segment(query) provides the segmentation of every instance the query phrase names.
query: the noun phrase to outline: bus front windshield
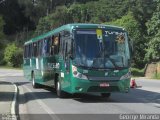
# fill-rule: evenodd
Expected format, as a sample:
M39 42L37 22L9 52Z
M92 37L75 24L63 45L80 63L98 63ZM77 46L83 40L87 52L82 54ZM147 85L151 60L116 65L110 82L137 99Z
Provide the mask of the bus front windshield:
M75 39L75 56L73 62L75 64L78 66L90 68L105 69L114 68L112 69L128 67L129 63L128 62L130 58L128 42L127 35L128 34L124 31L99 29L94 29L96 30L76 30L75 33L74 37Z

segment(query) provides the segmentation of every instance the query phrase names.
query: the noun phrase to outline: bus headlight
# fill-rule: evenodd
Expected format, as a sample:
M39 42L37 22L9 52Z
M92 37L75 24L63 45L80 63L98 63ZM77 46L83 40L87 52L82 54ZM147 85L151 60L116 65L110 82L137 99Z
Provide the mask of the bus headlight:
M82 79L86 79L87 80L88 79L86 75L83 74L78 72L77 69L77 67L73 66L72 67L72 72L74 77L77 78Z
M120 79L120 80L129 79L131 78L131 72L126 73L128 74L123 75Z

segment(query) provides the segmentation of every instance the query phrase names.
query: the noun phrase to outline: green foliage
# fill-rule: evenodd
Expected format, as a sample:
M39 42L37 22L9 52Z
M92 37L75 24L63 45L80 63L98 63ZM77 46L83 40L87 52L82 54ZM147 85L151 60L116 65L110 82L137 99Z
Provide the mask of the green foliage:
M151 19L146 23L148 28L148 33L150 36L150 41L148 43L148 49L147 47L146 51L147 52L145 58L147 62L155 61L159 61L160 59L160 11L159 13L160 9L160 0L157 0L157 8L153 15Z
M133 15L130 11L129 13L121 18L111 22L106 23L106 24L110 24L119 26L123 27L128 31L129 35L134 41L134 42L138 41L138 40L141 36L140 30L140 26L138 22L137 22L133 16Z
M11 58L12 66L13 67L21 67L23 60L23 54L22 49L18 49L12 56Z
M12 44L7 45L7 47L5 49L4 55L4 59L8 65L13 67L17 67L21 66L22 62L22 55L23 57L22 53L23 53L21 48L18 48L14 43Z
M133 65L134 67L143 68L146 62L156 61L160 60L157 58L160 58L158 45L159 41L160 33L160 0L4 0L0 5L0 14L3 15L3 20L0 16L0 65L3 58L4 49L5 45L5 42L13 43L13 42L21 46L23 45L24 41L33 37L33 32L35 37L36 36L65 24L70 23L78 22L79 23L97 23L102 24L100 23L112 24L124 27L129 33L129 35L134 42L134 47L135 45L134 51L135 55ZM4 41L4 33L7 34L8 41ZM6 24L4 26L4 20Z
M4 64L3 58L4 56L4 50L3 50L5 46L5 41L4 40L5 34L4 36L3 30L5 23L1 15L0 18L0 65L3 64Z
M160 73L155 74L157 73L155 73L152 77L154 79L160 79Z
M51 14L48 16L44 17L40 19L35 32L35 35L38 35L48 31L55 28L59 26L67 23L67 20L69 20L68 16L69 18L69 16L68 12L67 7L63 6L59 6L61 7L57 7L55 12Z
M137 77L144 77L144 69L132 68L131 67L131 72L132 76Z
M78 4L76 3L71 5L67 7L66 6L62 6L56 7L54 11L50 14L40 19L36 28L35 34L37 35L43 33L47 31L55 28L68 23L100 23L104 22L118 18L123 15L126 14L128 7L128 1L119 0L115 0L114 2L115 4L112 3L112 1L100 0L102 1L96 1L88 2L85 4ZM117 10L115 9L119 9L118 13ZM82 0L81 2L83 3L84 1ZM79 1L76 2L80 2L80 0ZM87 0L89 1L91 0ZM107 3L107 7L106 5Z
M154 38L149 41L148 45L148 49L146 49L147 52L145 56L146 61L150 62L153 61L159 61L160 59L160 33L158 33Z
M147 33L147 29L146 25L145 25L148 20L150 20L151 17L156 8L157 3L156 0L130 0L130 5L129 3L130 9L131 12L132 10L133 15L136 20L140 25L141 29L142 27L141 32L146 35Z
M0 40L3 38L4 38L4 33L3 33L3 30L5 23L3 19L2 16L0 16ZM0 49L2 47L0 42ZM1 41L0 41L1 42Z
M159 0L157 1L158 5L157 3L157 8L152 17L146 24L148 29L148 34L154 36L152 35L156 35L160 30L160 11L159 13L160 9L160 1Z
M23 9L24 11L24 7L19 5L17 0L3 0L3 1L0 5L0 13L3 17L6 24L5 23L4 29L4 33L8 35L15 34L17 32L21 31L24 27L28 27L33 29L34 27L32 26L34 26L28 18L24 16Z

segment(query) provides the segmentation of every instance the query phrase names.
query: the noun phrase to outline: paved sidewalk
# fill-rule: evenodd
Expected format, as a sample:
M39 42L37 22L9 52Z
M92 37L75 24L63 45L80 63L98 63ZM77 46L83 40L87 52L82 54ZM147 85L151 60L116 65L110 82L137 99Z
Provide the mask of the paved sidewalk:
M13 84L8 82L0 81L0 114L11 114L11 109L14 96L15 92L15 88Z

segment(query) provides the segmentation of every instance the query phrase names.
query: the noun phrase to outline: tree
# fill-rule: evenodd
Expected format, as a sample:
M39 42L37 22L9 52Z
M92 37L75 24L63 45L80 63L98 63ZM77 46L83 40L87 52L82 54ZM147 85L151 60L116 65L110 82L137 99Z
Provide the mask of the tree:
M8 45L7 46L5 49L4 55L4 59L9 66L18 67L20 67L22 63L22 58L23 60L22 55L23 57L22 53L23 53L21 48L19 48L13 43Z
M157 2L155 1L157 0L130 0L130 5L129 3L130 9L131 12L132 10L133 15L136 20L140 25L141 29L141 32L144 34L142 35L147 35L147 31L146 22L151 18L153 13L156 9Z
M0 17L0 40L2 40L2 38L4 38L3 28L4 28L5 23L1 15ZM0 43L0 48L2 48L1 44ZM1 42L2 41L0 41L0 42Z
M70 15L68 14L68 10L66 6L60 6L56 8L55 12L52 12L54 13L47 15L49 16L42 17L39 21L39 22L35 31L35 35L38 35L46 32L50 30L55 29L55 28L68 23L72 20L72 19L73 18L69 19Z
M146 50L147 53L145 57L145 60L149 62L156 61L160 60L160 11L159 13L160 9L160 0L157 0L157 4L158 2L156 10L153 15L151 19L147 22L148 34L150 37L148 45L148 48Z
M159 13L160 9L160 0L157 0L157 5L156 10L153 14L153 15L149 21L148 19L148 22L146 23L148 30L147 28L148 32L148 35L153 36L155 36L160 30L160 11Z
M148 44L148 47L147 52L145 56L146 61L151 62L155 62L160 60L160 31L153 39L152 38Z
M4 52L3 48L4 49L5 45L4 42L5 44L4 38L5 36L3 32L3 28L5 24L4 20L3 19L1 15L0 17L0 65L4 63L3 58L4 54L3 50Z
M33 23L28 19L30 18L25 17L23 11L24 8L18 4L17 0L4 0L4 2L0 4L0 14L3 15L3 18L6 24L4 26L4 33L7 35L11 35L15 34L15 33L20 31L23 30L24 27L27 27L29 29L33 29L34 27Z

